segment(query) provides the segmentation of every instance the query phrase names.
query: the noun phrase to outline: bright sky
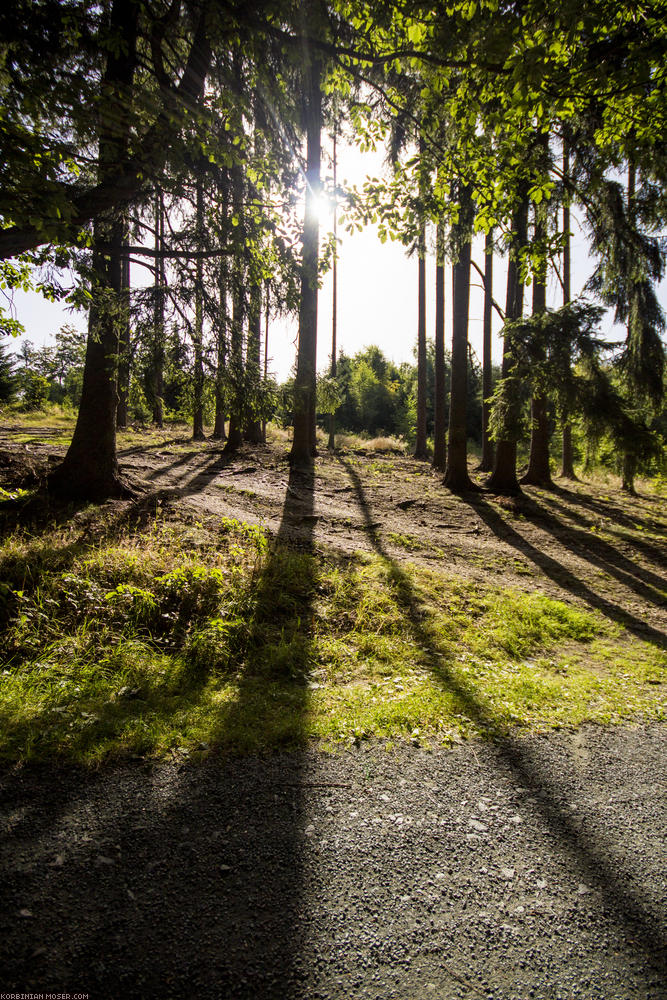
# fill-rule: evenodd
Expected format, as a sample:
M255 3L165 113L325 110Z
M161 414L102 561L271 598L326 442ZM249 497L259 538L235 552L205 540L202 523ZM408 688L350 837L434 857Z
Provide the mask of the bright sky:
M389 358L398 363L412 360L417 331L417 258L407 258L403 247L395 242L380 243L374 226L351 236L339 226L338 301L338 346L349 356L372 344L377 344ZM86 319L83 313L70 313L60 305L47 302L39 296L17 293L15 300L16 314L26 327L26 337L38 345L48 343L64 322L85 329ZM271 324L269 334L270 367L280 380L287 378L295 361L297 330L296 320L277 319ZM361 153L357 148L339 147L338 182L361 185L367 175L377 176L381 169L381 153ZM332 275L326 276L319 296L318 315L318 368L328 368L331 346L332 306ZM592 269L585 240L575 218L573 224L572 255L572 296L580 292ZM473 271L469 331L471 346L481 360L483 294L478 276ZM427 336L432 339L434 334L435 257L431 254L427 260ZM503 308L505 298L506 260L494 258L494 296ZM451 339L451 270L446 268L446 345ZM549 281L549 306L559 306L563 300L558 279L553 274ZM494 310L493 354L495 360L500 361L502 346L499 335L501 322ZM473 243L473 255L480 267L484 267L483 240L480 236ZM622 339L625 333L608 322L605 332L611 339ZM659 295L663 308L667 309L667 280L660 285ZM331 228L332 218L321 219L323 232ZM137 284L143 284L146 279L137 275Z

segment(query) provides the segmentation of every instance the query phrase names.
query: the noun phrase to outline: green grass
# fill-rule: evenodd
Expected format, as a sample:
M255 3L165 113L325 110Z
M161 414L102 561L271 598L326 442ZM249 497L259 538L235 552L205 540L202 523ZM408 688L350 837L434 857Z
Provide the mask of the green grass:
M537 594L485 586L428 569L361 554L349 560L294 550L268 539L261 529L228 519L194 522L156 513L140 525L101 520L100 510L91 508L66 525L10 534L0 546L0 619L6 658L0 669L0 754L5 760L62 758L91 764L124 755L206 754L212 747L251 752L317 741L326 747L367 738L443 743L473 736L642 717L664 718L664 655L652 645L630 637L597 614Z

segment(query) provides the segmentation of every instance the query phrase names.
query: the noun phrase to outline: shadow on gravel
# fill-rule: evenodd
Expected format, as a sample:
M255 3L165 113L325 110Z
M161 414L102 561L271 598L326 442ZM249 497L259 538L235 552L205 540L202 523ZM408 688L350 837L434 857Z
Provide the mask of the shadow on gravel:
M83 992L98 1000L198 997L285 1000L302 996L301 933L305 764L302 751L236 762L233 758L213 756L199 765L150 765L140 762L95 776L74 769L16 768L3 778L0 799L3 812L10 817L2 852L6 898L0 914L0 963L3 968L2 988L20 992ZM236 697L220 707L219 736L242 734L249 719L274 733L282 731L287 748L299 744L308 693L307 679L312 659L312 608L317 569L312 551L313 476L291 472L277 543L270 550L256 589L256 620L270 619L276 642L254 647L251 627ZM299 553L281 543L295 518L303 527ZM62 844L62 855L45 857L43 841ZM79 820L96 832L81 839ZM30 900L29 915L18 916Z
M397 604L402 610L411 628L415 643L422 649L431 672L458 699L461 709L496 746L500 766L506 769L515 783L534 796L545 826L567 851L574 867L583 878L599 890L612 920L624 933L634 951L651 967L660 971L665 969L664 952L665 942L659 922L646 908L640 895L632 888L632 875L623 859L615 857L613 841L600 838L580 814L576 824L566 812L566 794L543 768L537 757L509 734L472 684L457 677L449 662L449 656L430 627L420 596L401 566L385 551L359 476L347 461L340 459L353 485L358 505L367 525L368 537L387 568ZM476 496L470 503L477 510L489 507Z
M667 647L667 635L603 597L550 556L542 552L524 537L501 516L488 501L478 495L472 497L462 497L462 502L468 503L495 535L529 559L560 587L583 599L591 606L642 640L651 642L660 648ZM604 563L604 569L643 596L648 589L635 580L629 580L626 575L614 572L609 563ZM570 544L570 548L579 556L590 558L580 547ZM655 591L651 590L651 600L655 603L664 604L664 600L657 601ZM559 533L558 540L566 544Z

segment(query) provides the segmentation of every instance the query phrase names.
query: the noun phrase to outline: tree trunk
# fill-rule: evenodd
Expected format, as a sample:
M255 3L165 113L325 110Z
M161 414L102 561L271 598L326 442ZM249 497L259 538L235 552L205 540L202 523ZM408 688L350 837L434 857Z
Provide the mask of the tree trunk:
M118 372L118 388L117 429L126 429L128 425L128 411L131 365L130 293L130 260L125 245L128 241L128 228L126 220L123 220L123 245L121 249L121 294L119 322L120 326Z
M527 218L528 208L527 201L523 201L513 219L513 237L508 265L506 307L506 320L519 319L523 312L523 284L520 277L518 254L521 247L525 245L527 237ZM490 491L500 494L513 494L521 492L516 473L516 458L517 450L516 441L508 440L501 440L496 443L496 450L494 470L486 485ZM512 360L508 338L505 336L502 365L502 375L507 376L512 366Z
M79 500L99 500L113 496L126 496L132 492L120 478L116 450L116 422L118 398L116 385L119 338L118 311L121 299L122 280L120 258L124 234L123 219L104 220L99 218L93 227L93 269L95 280L89 316L89 330L83 376L82 396L73 437L64 460L48 479L49 489ZM128 147L129 125L124 109L128 108L136 61L136 25L138 6L131 0L114 0L110 18L112 33L122 41L108 56L101 84L98 180L103 183L123 160Z
M261 346L261 285L257 284L252 287L250 295L250 303L248 323L248 335L246 357L246 371L255 405L258 403L261 389L260 382L261 377L260 368ZM245 429L245 440L256 445L262 443L262 430L260 421L255 414L247 421Z
M444 253L444 233L442 225L438 225L436 239L436 287L435 318L434 423L434 443L433 468L444 473L446 468L446 378L445 355L445 276Z
M531 401L531 433L528 468L520 483L539 486L548 489L553 489L554 485L551 477L549 457L549 425L547 399L545 393L541 390L533 393ZM546 257L542 257L533 279L533 316L546 312L546 274L547 266ZM536 206L535 210L535 240L538 245L546 237L543 213ZM541 348L537 362L543 362L546 357L546 348Z
M200 441L205 439L203 420L203 390L204 384L203 361L203 261L201 257L197 257L195 268L195 318L193 334L194 359L193 400L193 440ZM196 182L196 244L199 251L203 249L204 222L203 189L202 179L198 178Z
M466 234L467 238L460 250L458 261L453 265L453 323L449 423L447 449L447 464L443 483L453 492L464 492L474 488L467 469L467 393L468 337L471 251L470 234Z
M426 227L423 223L420 238L418 269L418 327L417 350L417 383L415 459L428 459L427 442L427 381L426 338L426 282L425 278L426 234Z
M241 416L243 384L243 333L245 272L244 259L240 249L237 245L232 264L232 315L230 335L230 346L229 369L231 389L229 404L229 416L228 435L224 450L225 454L236 452L243 443ZM231 196L234 215L241 220L243 214L243 174L239 164L234 164L231 168ZM237 80L240 86L240 65L236 65Z
M634 455L628 452L623 455L622 478L622 490L631 495L635 495L634 479L636 470L636 461Z
M337 270L338 245L337 240L337 173L337 121L334 116L333 145L333 178L334 200L333 230L334 240L334 250L332 274L332 343L330 372L332 380L336 380L337 370L337 295L338 291ZM329 423L328 450L335 451L335 411L330 414Z
M549 422L546 396L541 392L535 392L531 400L531 433L528 469L521 480L522 484L536 485L548 489L553 489L554 485L551 477L549 457ZM546 311L546 275L543 273L534 277L533 286L533 314L538 314Z
M215 387L215 419L212 439L224 441L226 437L225 430L225 375L227 342L227 324L228 320L227 309L227 261L224 255L220 261L217 336L216 376Z
M636 459L633 453L629 449L624 452L622 471L622 489L631 495L635 495L634 480L636 468ZM630 156L628 164L627 212L629 221L634 225L635 207L636 169L634 161ZM630 322L631 308L628 312L628 343L630 339Z
M567 305L571 300L571 254L570 213L569 196L566 190L564 197L563 208L563 231L564 235L563 258L563 304ZM574 457L573 453L572 430L569 416L566 412L563 416L562 437L562 460L561 477L573 481L577 481L573 463ZM566 181L569 176L569 152L566 144L563 154L563 174Z
M489 432L490 405L488 401L493 391L492 368L492 314L493 292L493 234L491 230L486 236L485 245L484 302L483 321L483 351L482 374L482 453L478 471L489 472L493 469L494 459L494 447Z
M318 55L311 51L310 60L305 69L307 154L305 210L302 244L301 283L297 367L294 389L294 433L290 459L293 465L309 467L315 454L316 422L316 377L319 227L317 200L320 190L321 131L322 117L321 66Z
M155 196L155 246L156 254L154 278L154 310L152 358L153 422L160 430L164 427L164 370L165 348L164 309L165 275L164 262L160 255L164 248L164 210L162 192L158 189Z
M268 388L268 355L269 333L270 311L270 285L267 279L266 288L266 300L265 313L264 336L264 361L263 378L265 390ZM267 436L267 422L265 416L262 421L262 441L266 444Z

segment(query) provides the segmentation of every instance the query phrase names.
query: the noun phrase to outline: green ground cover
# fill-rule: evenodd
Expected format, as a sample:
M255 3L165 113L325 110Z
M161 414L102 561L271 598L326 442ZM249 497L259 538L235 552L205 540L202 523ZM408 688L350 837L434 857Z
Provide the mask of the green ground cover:
M64 523L12 532L0 545L0 614L5 653L0 669L0 754L6 760L63 758L91 764L123 755L202 755L217 747L241 751L283 748L314 740L327 748L364 739L409 740L432 745L513 731L664 716L664 653L592 612L541 595L467 581L440 570L365 554L343 558L326 551L295 550L268 537L261 529L230 519L198 521L158 507L142 516L90 508Z

